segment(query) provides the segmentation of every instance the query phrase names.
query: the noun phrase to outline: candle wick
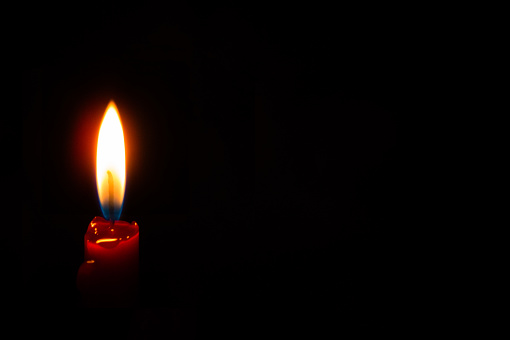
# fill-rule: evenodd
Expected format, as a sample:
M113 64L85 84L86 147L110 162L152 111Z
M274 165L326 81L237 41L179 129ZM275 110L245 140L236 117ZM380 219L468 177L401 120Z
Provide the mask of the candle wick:
M114 221L113 217L114 211L114 203L113 199L114 193L113 188L114 184L113 177L112 173L108 170L107 171L108 178L109 194L109 219L112 226L113 228Z

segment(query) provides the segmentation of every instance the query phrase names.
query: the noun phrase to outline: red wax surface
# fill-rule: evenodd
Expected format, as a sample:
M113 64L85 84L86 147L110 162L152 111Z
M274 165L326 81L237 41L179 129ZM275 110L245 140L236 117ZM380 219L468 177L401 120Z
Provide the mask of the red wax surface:
M134 260L138 261L138 248L139 242L138 235L139 229L136 222L129 223L124 221L116 221L113 225L108 221L101 217L95 217L91 222L85 235L85 260L93 260L109 265L130 265L129 261Z
M101 217L95 217L89 225L84 239L85 251L85 260L78 272L77 282L78 288L82 294L85 304L93 306L127 306L132 305L132 301L135 297L138 282L139 260L139 228L136 222L115 221L113 224Z

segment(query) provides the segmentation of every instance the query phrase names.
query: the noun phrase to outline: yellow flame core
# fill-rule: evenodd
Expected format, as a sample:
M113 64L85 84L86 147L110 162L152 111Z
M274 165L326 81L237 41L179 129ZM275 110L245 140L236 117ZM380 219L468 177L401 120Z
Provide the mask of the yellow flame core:
M96 163L96 181L99 199L103 213L106 219L111 219L118 220L120 216L125 190L125 181L126 177L125 162L125 151L124 136L119 114L116 106L112 99L107 107L100 127L97 146ZM111 208L113 208L113 216L110 216L111 212ZM110 177L108 172L111 173Z

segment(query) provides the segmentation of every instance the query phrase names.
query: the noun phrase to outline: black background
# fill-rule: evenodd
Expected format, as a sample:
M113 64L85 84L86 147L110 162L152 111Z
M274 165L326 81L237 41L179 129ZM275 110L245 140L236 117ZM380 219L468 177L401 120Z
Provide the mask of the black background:
M408 95L416 66L411 63L414 11L403 16L394 8L368 5L284 4L245 3L241 5L180 3L134 5L111 3L32 7L25 17L31 32L24 42L26 52L23 61L23 155L24 177L22 269L25 305L68 308L82 306L75 286L76 272L83 259L83 237L90 220L101 213L95 186L95 149L99 125L109 100L114 99L119 109L125 133L127 156L127 184L122 219L140 223L141 290L137 305L144 310L121 314L131 335L143 337L158 334L204 337L213 334L250 334L276 326L282 331L341 332L347 327L362 329L398 324L407 283L406 254L402 248L404 216L406 157L401 151L401 120L415 109Z

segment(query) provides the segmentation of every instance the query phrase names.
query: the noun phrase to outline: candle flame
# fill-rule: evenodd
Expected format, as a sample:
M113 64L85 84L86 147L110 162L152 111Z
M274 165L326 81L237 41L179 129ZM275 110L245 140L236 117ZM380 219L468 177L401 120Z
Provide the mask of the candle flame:
M116 105L112 99L107 107L100 127L97 146L96 163L96 182L101 208L105 219L114 221L119 219L124 198L126 173L125 168L125 153L124 136L119 114Z

